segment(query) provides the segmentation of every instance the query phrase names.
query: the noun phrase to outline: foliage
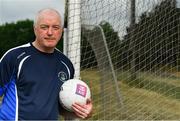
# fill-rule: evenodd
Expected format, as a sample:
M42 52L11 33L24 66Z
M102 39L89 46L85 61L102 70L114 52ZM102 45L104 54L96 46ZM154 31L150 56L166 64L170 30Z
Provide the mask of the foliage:
M24 44L30 41L34 40L33 27L33 22L29 20L24 20L26 21L19 21L16 23L7 23L4 25L0 26L0 55L1 56L8 50L13 47L23 44Z
M160 5L155 7L154 10L148 13L143 13L138 23L133 27L128 27L127 30L127 34L124 41L122 41L129 45L129 49L125 50L128 55L127 59L132 57L132 52L135 58L135 66L136 70L154 70L162 66L164 66L168 65L172 67L176 67L180 66L178 61L179 59L179 49L180 45L179 41L180 41L178 37L180 33L179 30L180 25L179 21L180 15L180 9L175 7L177 6L174 3L173 5L171 0L165 0L167 1L163 1ZM133 42L133 48L134 52L129 51L131 47L130 45L130 41ZM127 60L127 65L129 64Z

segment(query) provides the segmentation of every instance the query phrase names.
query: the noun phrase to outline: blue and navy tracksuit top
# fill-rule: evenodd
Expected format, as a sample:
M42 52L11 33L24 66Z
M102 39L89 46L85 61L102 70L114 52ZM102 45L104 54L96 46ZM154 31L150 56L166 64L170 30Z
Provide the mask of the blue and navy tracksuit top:
M73 65L69 59L58 50L56 48L53 53L44 53L36 49L32 44L33 43L29 43L24 45L17 47L11 49L4 54L0 61L0 96L2 96L2 104L0 104L0 120L54 120L58 119L59 109L59 93L62 83L68 79L72 79L74 75L74 69Z

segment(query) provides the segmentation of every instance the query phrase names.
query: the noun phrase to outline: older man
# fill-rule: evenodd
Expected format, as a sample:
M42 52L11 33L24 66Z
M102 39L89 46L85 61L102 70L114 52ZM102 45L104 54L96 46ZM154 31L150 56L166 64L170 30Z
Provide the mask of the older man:
M59 93L62 83L68 79L72 79L74 75L74 68L70 60L64 55L56 48L55 48L61 37L63 29L61 16L56 10L52 9L44 9L39 11L35 19L34 24L34 32L36 37L35 41L29 43L18 47L13 48L7 51L1 59L0 62L0 96L3 96L2 104L0 108L0 119L3 120L57 120L58 116L62 109L59 103ZM89 98L86 105L82 105L77 102L72 107L76 116L84 119L85 118L89 117L92 111L92 103ZM61 76L66 77L61 79Z

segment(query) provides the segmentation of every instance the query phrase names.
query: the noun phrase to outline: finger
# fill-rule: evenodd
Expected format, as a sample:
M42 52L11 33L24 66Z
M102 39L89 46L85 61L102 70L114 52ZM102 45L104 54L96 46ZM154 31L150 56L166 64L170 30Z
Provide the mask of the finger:
M84 119L87 118L77 113L75 113L77 117L82 118L80 119Z
M78 112L81 112L87 114L89 113L86 107L86 105L82 105L77 103L75 103L71 106L74 108L78 110Z
M73 108L77 109L77 112L75 112L81 115L83 115L83 117L87 118L91 116L92 114L92 102L90 98L89 100L88 98L87 103L90 103L88 104L83 105L79 103L75 103L72 105L72 109Z
M77 116L83 119L85 119L87 117L83 115L78 113L74 110L74 112L76 115Z
M87 108L87 104L83 104L77 103L75 102L73 105L81 110L82 109Z
M76 107L78 106L72 106L72 110L73 109L75 114L80 117L84 119L88 116L85 112L78 108Z

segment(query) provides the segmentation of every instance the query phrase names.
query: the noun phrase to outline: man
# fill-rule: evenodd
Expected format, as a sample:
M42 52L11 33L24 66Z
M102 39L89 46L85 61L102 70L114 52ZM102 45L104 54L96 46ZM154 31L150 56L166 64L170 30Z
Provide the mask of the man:
M36 38L34 42L17 47L11 49L6 52L0 61L0 96L4 96L0 108L0 120L58 120L58 114L63 110L59 103L59 94L60 88L64 81L68 80L73 78L74 74L74 70L73 66L71 62L68 58L55 48L57 44L61 37L63 29L62 24L61 16L56 10L52 9L44 9L39 11L35 19L34 24L34 31ZM89 98L86 105L82 105L77 102L72 107L76 116L84 119L89 117L92 111L92 103Z

